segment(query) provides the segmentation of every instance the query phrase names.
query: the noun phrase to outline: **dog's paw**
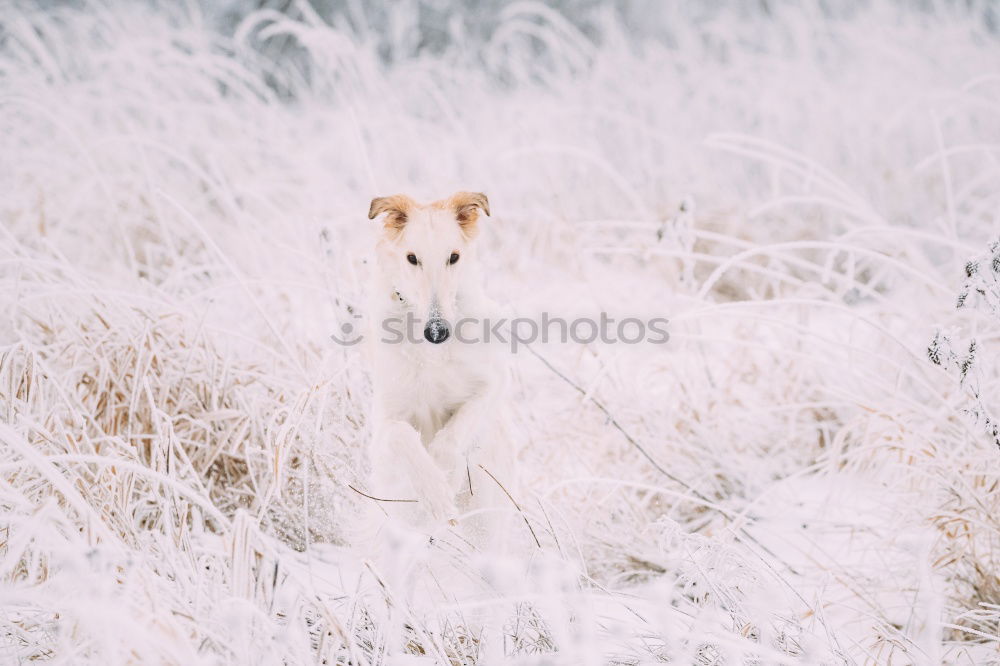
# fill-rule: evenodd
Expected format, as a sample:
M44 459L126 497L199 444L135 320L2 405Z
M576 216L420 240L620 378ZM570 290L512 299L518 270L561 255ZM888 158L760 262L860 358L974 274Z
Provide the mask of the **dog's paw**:
M452 525L456 525L458 513L456 505L452 498L442 493L437 497L431 497L425 498L425 506L432 519L436 522L446 522Z
M415 479L415 484L420 495L419 503L435 522L455 522L458 514L455 502L445 475L438 469L432 471L428 470L417 479Z
M474 447L470 446L471 438L462 435L449 428L445 428L437 434L428 447L428 452L438 467L443 471L452 490L468 487L468 455Z

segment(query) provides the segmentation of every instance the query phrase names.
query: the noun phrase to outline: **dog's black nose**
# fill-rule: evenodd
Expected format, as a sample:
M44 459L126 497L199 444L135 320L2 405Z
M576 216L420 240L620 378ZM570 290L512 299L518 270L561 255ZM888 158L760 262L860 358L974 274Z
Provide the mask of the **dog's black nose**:
M426 340L435 344L443 343L450 335L450 331L446 322L441 319L433 319L428 321L424 329L424 336Z

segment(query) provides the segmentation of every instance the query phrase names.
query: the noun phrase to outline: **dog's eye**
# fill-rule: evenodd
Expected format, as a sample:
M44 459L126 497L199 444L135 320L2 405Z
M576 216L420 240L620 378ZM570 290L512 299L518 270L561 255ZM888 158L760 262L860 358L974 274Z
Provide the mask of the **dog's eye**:
M450 256L448 263L451 264L456 264L460 257L458 253L453 252Z
M411 253L407 255L407 259L411 265L417 265L420 263L415 255L416 254Z

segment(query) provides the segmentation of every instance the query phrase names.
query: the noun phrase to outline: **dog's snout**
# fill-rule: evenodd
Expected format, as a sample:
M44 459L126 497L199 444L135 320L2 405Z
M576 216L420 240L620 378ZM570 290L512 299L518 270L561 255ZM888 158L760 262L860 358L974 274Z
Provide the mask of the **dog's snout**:
M450 335L450 331L446 322L442 319L430 319L427 323L424 329L424 336L427 341L437 344L443 343Z

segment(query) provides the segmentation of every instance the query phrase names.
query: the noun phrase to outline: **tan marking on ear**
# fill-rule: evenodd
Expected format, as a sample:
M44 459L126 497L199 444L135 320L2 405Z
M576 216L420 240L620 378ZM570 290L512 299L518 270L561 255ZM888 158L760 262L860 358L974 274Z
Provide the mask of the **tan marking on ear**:
M462 191L454 194L448 199L443 202L436 202L454 211L456 218L466 237L471 238L477 231L476 225L480 209L485 215L490 216L488 197L484 193Z
M384 220L384 227L386 231L397 234L402 230L406 223L411 210L417 205L410 197L400 194L375 198L371 201L368 218L373 219L383 213L387 214Z

